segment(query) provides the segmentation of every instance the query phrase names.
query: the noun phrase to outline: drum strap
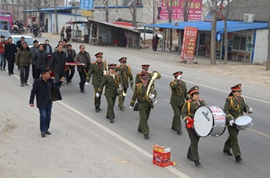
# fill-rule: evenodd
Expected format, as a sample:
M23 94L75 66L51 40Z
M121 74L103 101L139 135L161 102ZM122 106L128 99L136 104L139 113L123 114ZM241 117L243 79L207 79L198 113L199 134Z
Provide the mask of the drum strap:
M190 102L187 102L187 107L188 115L191 116L190 109Z

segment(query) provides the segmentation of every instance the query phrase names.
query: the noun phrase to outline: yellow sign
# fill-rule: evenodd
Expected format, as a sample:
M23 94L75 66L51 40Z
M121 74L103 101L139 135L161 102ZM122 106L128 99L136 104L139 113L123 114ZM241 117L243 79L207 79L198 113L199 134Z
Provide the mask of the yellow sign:
M93 11L87 10L82 10L81 15L87 17L92 17Z

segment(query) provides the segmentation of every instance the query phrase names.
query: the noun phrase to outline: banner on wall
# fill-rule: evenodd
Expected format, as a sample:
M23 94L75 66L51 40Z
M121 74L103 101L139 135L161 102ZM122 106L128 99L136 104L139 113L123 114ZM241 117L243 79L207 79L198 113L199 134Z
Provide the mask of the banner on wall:
M157 19L162 20L168 20L169 18L169 9L171 6L171 4L170 4L172 1L172 19L175 20L184 20L184 18L183 13L185 0L158 0L157 7ZM189 11L188 20L201 20L202 14L202 0L192 0L189 4Z
M198 32L198 28L194 27L192 27L186 26L184 31L184 35L183 39L182 48L180 59L183 60L192 60L194 59L194 55L196 47L196 43Z

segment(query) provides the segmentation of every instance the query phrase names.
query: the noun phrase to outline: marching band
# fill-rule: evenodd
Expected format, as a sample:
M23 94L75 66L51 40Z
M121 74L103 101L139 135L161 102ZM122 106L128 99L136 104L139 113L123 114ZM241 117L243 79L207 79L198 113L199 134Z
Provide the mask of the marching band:
M124 102L129 86L131 87L132 98L129 107L134 111L138 111L140 118L138 128L138 132L142 133L145 139L149 139L150 131L148 121L151 111L156 103L157 93L155 81L161 78L161 74L157 71L149 72L149 64L142 64L142 71L135 76L135 86L133 86L134 81L130 66L127 65L127 57L122 57L119 59L120 65L114 64L107 64L106 60L103 60L103 52L95 53L96 61L91 62L90 54L85 51L85 46L81 44L79 53L72 56L71 45L68 44L70 53L64 55L61 44L57 47L57 51L52 54L52 59L49 55L49 60L48 65L51 77L54 75L56 82L62 81L65 74L69 76L69 72L65 72L76 65L80 76L80 81L79 86L82 93L85 93L84 84L88 85L92 77L95 112L101 112L101 97L104 89L104 95L107 101L107 111L106 118L109 119L110 123L114 123L115 118L114 107L118 96L118 106L121 111L124 111ZM224 109L218 106L206 106L205 101L200 99L199 86L194 86L187 91L186 83L182 79L183 71L177 71L172 74L175 79L169 83L171 93L170 104L173 110L173 116L171 129L175 131L178 135L182 134L181 118L184 122L190 139L190 145L187 154L187 158L195 163L196 166L201 165L198 152L198 145L200 138L211 136L217 137L223 134L227 128L229 135L224 145L223 151L226 155L235 157L236 162L242 161L242 159L237 137L240 130L244 130L253 126L252 118L244 114L244 112L251 114L254 110L249 107L244 99L241 95L241 83L231 87L231 92L226 100ZM57 58L62 61L64 57L70 57L69 61L65 61L65 71L58 69L64 63L55 63ZM71 83L72 76L66 82ZM30 104L33 104L33 97Z

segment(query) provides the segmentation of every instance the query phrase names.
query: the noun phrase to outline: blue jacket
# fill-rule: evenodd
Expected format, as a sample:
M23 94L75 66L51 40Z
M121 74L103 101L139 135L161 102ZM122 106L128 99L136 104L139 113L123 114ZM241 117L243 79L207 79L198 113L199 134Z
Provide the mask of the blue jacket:
M37 108L42 109L46 109L48 102L50 102L63 99L62 98L61 95L59 88L61 86L62 82L54 83L55 82L51 79L50 78L47 82L42 79L43 78L39 78L34 81L34 82L30 97L29 104L33 104L35 96L36 96Z

